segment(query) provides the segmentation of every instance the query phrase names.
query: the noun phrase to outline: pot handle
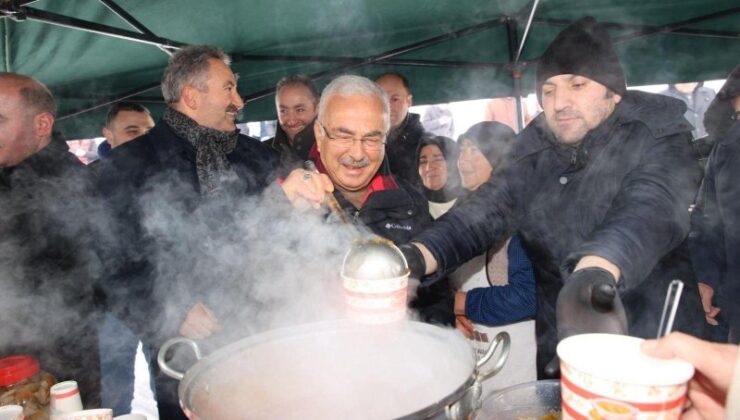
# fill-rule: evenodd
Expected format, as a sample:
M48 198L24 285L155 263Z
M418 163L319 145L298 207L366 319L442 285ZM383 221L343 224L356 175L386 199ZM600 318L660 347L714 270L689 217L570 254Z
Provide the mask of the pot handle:
M158 364L162 372L174 379L181 380L184 378L185 374L171 367L167 364L166 357L167 353L171 347L180 344L186 344L190 346L199 361L202 357L199 346L194 340L184 337L178 337L167 340L159 349L157 359Z
M510 349L510 335L504 331L497 334L492 341L483 357L478 360L476 364L476 372L489 361L500 346L501 350L500 355L494 366L490 369L484 372L478 372L476 376L477 381L482 382L497 374L503 367L508 358Z

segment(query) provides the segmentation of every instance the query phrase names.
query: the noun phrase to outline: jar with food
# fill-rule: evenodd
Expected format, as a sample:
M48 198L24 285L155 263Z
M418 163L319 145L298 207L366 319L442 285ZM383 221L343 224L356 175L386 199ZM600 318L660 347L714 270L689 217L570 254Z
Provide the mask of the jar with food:
M50 387L56 383L56 379L50 374L41 369L37 360L29 355L18 355L0 359L0 406L11 405L18 405L23 407L25 420L33 420L48 419L50 415Z

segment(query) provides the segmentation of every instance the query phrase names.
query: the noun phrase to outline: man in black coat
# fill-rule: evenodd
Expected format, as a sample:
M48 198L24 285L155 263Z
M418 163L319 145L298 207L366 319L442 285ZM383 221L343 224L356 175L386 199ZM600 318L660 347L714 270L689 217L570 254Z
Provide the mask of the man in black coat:
M421 188L422 184L416 164L416 154L422 137L425 131L422 125L418 114L410 113L409 109L413 103L413 96L408 79L399 73L386 73L374 78L375 82L384 90L388 97L390 105L390 114L391 128L388 134L386 148L386 158L390 166L390 170L395 176L408 182L416 188Z
M667 288L672 279L682 279L686 284L675 324L676 328L702 337L705 326L695 279L689 265L685 242L689 227L689 208L700 180L700 169L692 157L691 128L683 116L685 105L676 99L638 92L627 92L622 69L605 28L589 17L574 23L557 36L539 60L537 70L537 93L544 110L519 136L507 166L502 168L461 206L436 221L434 226L402 247L417 274L446 273L492 246L511 232L518 231L535 268L538 294L537 328L539 377L553 372L555 347L559 339L583 332L627 333L642 337L655 337Z
M9 73L0 73L0 291L0 338L0 358L18 354L28 354L38 359L41 367L59 380L76 380L86 407L98 407L100 403L99 366L97 339L97 313L93 300L93 269L96 259L91 247L93 226L100 223L95 205L93 182L85 166L69 151L66 143L59 133L52 134L56 111L54 99L45 86L30 77Z
M699 285L707 320L713 326L713 340L735 343L740 342L740 309L737 304L740 297L740 218L740 189L737 184L740 174L739 160L740 151L740 67L736 67L715 98L705 116L706 127L715 145L707 162L706 172L691 219L692 227L690 236L691 256L700 281Z
M197 46L182 49L171 58L163 77L162 90L168 106L161 120L146 134L116 148L101 164L99 180L100 188L114 217L117 240L106 257L108 273L102 283L110 310L156 351L164 340L180 335L192 338L205 338L213 335L228 319L228 309L208 300L209 292L219 290L228 293L234 285L222 275L218 261L210 261L208 252L232 232L241 200L260 193L272 179L279 157L269 146L255 139L240 135L235 125L235 117L244 105L236 89L236 78L229 66L230 58L215 47ZM160 417L168 419L182 417L176 394L177 382L160 374L157 378L157 394Z
M305 75L291 75L280 79L276 85L276 95L275 100L278 119L278 127L274 137L267 140L273 149L280 154L282 163L288 167L298 165L309 158L309 154L315 143L315 138L313 130L313 123L318 112L319 92L312 80Z
M111 313L104 311L99 329L99 335L101 366L101 406L112 409L114 416L130 413L135 383L135 358L140 340ZM155 124L150 112L147 108L137 103L124 101L113 104L108 110L102 132L106 140L98 146L98 159L88 164L88 168L96 175L102 159L106 159L111 150L148 132ZM148 348L142 348L145 355L149 353Z
M358 76L341 76L332 81L324 90L319 105L319 114L314 126L319 159L316 163L320 175L309 170L297 171L285 180L282 187L290 200L298 207L308 202L316 206L322 202L322 197L312 200L314 192L332 192L344 214L338 216L351 223L358 223L370 229L373 233L396 243L404 243L420 232L432 222L426 199L404 179L383 171L386 138L389 128L389 108L387 96L371 80ZM451 309L452 295L447 283L439 282L429 288L421 287L412 305L425 321L450 325L455 321Z

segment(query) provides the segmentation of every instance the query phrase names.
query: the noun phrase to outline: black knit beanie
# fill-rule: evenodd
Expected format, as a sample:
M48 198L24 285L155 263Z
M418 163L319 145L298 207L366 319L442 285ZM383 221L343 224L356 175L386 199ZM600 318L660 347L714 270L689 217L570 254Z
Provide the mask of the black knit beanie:
M585 17L573 23L557 35L540 58L537 67L537 98L541 101L543 84L550 77L563 74L573 74L582 76L598 82L620 95L624 95L626 88L624 73L611 41L608 31L592 17Z
M507 125L498 122L490 121L484 121L471 126L467 131L460 136L458 142L462 148L463 139L469 139L486 157L489 162L494 169L498 167L503 163L503 159L510 149L514 142L516 135L514 131Z

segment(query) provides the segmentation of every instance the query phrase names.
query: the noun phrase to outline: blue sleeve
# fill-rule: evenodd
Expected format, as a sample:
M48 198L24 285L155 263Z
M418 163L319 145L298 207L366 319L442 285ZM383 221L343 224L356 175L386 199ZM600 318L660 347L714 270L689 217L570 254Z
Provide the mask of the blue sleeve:
M465 310L466 316L473 322L490 325L500 325L534 317L536 310L536 296L534 271L530 260L521 244L519 237L516 235L511 238L507 251L508 257L508 266L509 284L504 286L493 286L473 289L467 292Z

